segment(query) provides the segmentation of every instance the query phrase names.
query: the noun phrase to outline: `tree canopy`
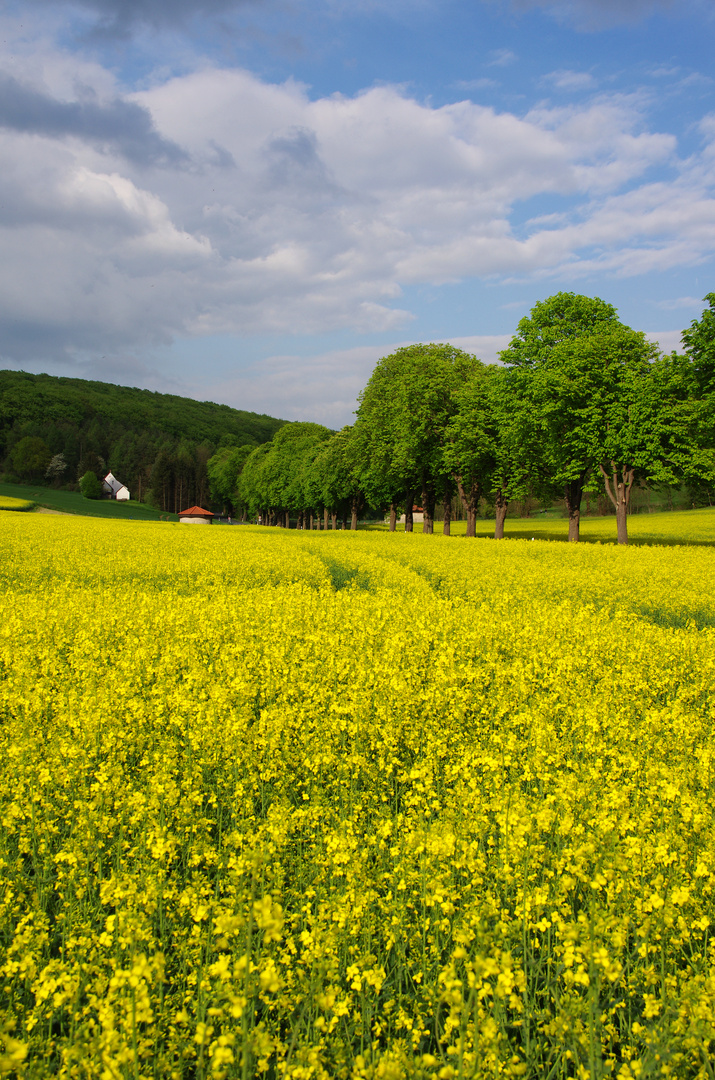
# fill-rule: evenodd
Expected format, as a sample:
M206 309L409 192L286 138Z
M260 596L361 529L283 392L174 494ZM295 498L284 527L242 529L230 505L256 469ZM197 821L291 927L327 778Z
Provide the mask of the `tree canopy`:
M451 499L453 476L445 457L448 426L456 411L456 395L460 385L473 376L479 365L476 358L450 345L430 343L404 347L379 361L359 399L356 428L360 460L359 473L365 488L391 503L402 496L407 506L416 493L422 501L426 532L432 531L435 505L438 498Z
M632 485L636 478L646 481L663 478L666 472L656 433L663 404L656 391L662 384L652 378L651 368L659 353L658 348L620 321L614 308L600 299L561 293L535 306L530 316L522 319L509 347L499 355L511 371L506 385L508 401L524 452L524 464L538 491L564 497L569 517L569 540L578 541L581 502L588 485L593 491L601 480L616 509L620 540L625 541L625 524Z

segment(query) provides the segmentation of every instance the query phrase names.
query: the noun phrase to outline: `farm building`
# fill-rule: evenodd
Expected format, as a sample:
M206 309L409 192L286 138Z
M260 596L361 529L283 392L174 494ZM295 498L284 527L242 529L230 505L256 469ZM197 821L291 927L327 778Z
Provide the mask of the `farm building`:
M117 500L122 501L130 499L130 493L126 486L116 479L111 471L104 477L103 486L105 496Z
M179 512L179 523L212 524L214 515L210 512L198 506L194 506Z

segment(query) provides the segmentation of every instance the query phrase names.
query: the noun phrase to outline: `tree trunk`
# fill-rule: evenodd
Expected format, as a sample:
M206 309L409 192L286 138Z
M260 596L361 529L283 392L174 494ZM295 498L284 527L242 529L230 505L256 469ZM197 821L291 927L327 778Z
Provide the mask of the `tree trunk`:
M290 513L287 509L285 512L285 525L286 529L290 529Z
M477 483L471 484L469 488L466 488L460 476L456 478L458 489L467 517L467 522L466 537L476 537L476 519L478 510L479 500L481 497L481 485Z
M391 502L390 506L389 529L390 532L394 532L396 529L397 517L397 508L395 503Z
M423 483L422 492L423 518L423 528L422 530L424 534L433 534L434 528L434 516L436 501L435 491L429 486Z
M615 461L611 460L611 475L610 479L603 465L599 465L604 481L607 493L616 510L617 532L617 542L624 545L628 545L627 522L627 517L630 501L631 491L634 478L634 468L626 466L621 470L620 475Z
M351 508L351 531L356 531L358 524L358 508L354 503Z
M309 527L310 531L312 531L314 527L314 519L312 511L311 510L309 517Z
M337 530L337 514L338 513L334 512L331 514L332 524L332 530L335 531Z
M324 507L323 522L323 527L324 531L328 531L329 512L327 507Z
M568 511L569 525L569 529L568 538L569 542L579 542L580 514L580 506L583 494L583 480L575 480L565 484L565 499Z
M451 532L452 506L452 497L450 492L445 490L444 505L444 512L443 535L450 536Z
M495 502L495 539L504 539L504 525L507 514L508 506L508 502L502 492L499 488Z
M406 493L405 502L405 532L413 533L413 493L412 489L408 489Z

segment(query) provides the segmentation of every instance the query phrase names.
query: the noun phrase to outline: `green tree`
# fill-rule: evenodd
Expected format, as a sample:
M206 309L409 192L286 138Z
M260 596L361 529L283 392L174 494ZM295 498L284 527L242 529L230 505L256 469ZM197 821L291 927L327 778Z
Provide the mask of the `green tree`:
M313 469L320 492L320 501L332 517L332 527L336 528L338 514L342 516L344 522L349 512L351 520L351 529L356 531L359 517L366 505L365 493L361 485L356 452L355 427L345 426L322 445L314 461Z
M157 454L151 468L150 479L151 487L147 499L164 511L175 511L174 485L175 479L175 460L170 443L165 443Z
M704 299L710 305L703 311L700 319L692 321L691 326L682 332L682 340L685 347L685 351L691 362L696 386L700 396L706 398L715 394L715 293L708 293ZM715 427L715 416L710 415L711 422Z
M264 469L271 447L271 443L266 443L255 448L247 458L239 478L238 488L241 501L245 504L250 515L257 517L262 516L266 513L267 497L266 483L264 476Z
M304 524L309 515L319 508L320 495L313 469L313 463L321 447L334 433L321 425L305 422L285 424L276 434L271 443L257 449L246 459L239 486L240 494L254 514L260 515L262 521L267 524L273 521L287 525L292 515L297 517L300 525Z
M682 332L682 340L685 347L685 357L672 356L668 364L671 392L675 401L671 413L671 430L674 444L678 447L677 453L680 475L691 490L696 491L704 486L709 490L715 482L715 293L708 293L704 299L708 303L699 320L693 320L690 327Z
M514 428L527 471L540 493L564 496L569 517L569 541L576 542L579 538L580 506L585 488L601 457L593 439L593 389L600 380L598 345L581 347L584 342L597 342L610 332L625 328L619 321L615 308L601 300L571 293L560 293L535 305L529 316L522 319L510 344L499 356L511 372L505 384L514 421Z
M220 448L208 461L206 466L209 479L211 496L213 500L222 504L224 514L234 514L239 509L241 501L239 491L239 478L246 461L255 448L255 444L246 444L239 446L228 444Z
M585 449L590 438L593 458L596 462L608 496L616 510L618 544L628 544L627 518L634 481L644 485L676 482L664 422L668 412L668 400L658 364L659 352L656 346L646 340L643 334L621 327L597 336L583 339L571 345L570 349L574 381L580 378L588 382L591 399L590 409L582 413L580 431Z
M420 492L424 515L423 532L432 533L437 498L451 499L452 473L445 459L446 434L448 425L456 410L455 395L461 384L472 376L479 362L472 356L448 344L415 344L401 349L379 361L359 399L356 428L360 478L372 503L375 496L389 496L392 503L397 491L402 490L406 509L406 528L410 529L412 502L415 492Z
M301 524L305 525L309 515L313 514L322 508L320 487L314 469L314 462L322 447L334 433L322 425L305 422L298 422L286 425L277 432L271 444L271 451L267 459L266 470L273 507L282 512L286 521L292 513L299 517Z
M88 499L100 499L103 494L103 486L101 482L93 471L89 470L80 478L79 482L81 494Z
M445 459L450 468L467 513L467 537L476 535L476 518L479 502L482 496L495 505L495 538L500 539L504 537L504 524L510 499L522 494L527 473L526 465L521 461L521 444L513 421L508 392L508 372L494 365L479 365L455 393L456 410L448 425Z
M50 463L52 456L50 451L43 439L35 436L26 436L18 441L12 451L11 460L14 471L23 479L34 481L42 479Z

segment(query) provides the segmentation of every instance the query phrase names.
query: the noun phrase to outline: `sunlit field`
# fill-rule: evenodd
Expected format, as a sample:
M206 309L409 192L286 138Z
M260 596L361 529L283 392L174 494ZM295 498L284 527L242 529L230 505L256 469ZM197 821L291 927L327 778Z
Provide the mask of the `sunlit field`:
M100 517L117 520L128 519L156 521L161 517L169 517L173 520L178 521L177 515L167 515L143 503L135 501L121 501L106 499L87 499L78 491L69 491L34 485L27 485L0 483L0 509L8 509L7 503L22 501L26 503L25 508L31 508L35 505L66 514Z
M302 533L248 526L229 528L0 513L0 716L0 944L4 1044L0 1072L21 1077L136 1078L418 1078L711 1077L715 1052L715 944L711 938L715 878L714 781L715 551L709 547L547 543L527 520L528 539L509 542L374 532ZM674 515L663 543L704 540L714 516Z
M715 544L715 507L677 512L640 513L628 517L629 542L636 544ZM558 541L568 541L568 519L536 514L528 518L507 517L505 524L505 539L544 539ZM580 539L586 542L617 543L615 514L601 517L581 517ZM495 533L493 520L476 520L477 536L490 537ZM453 536L465 536L466 521L452 521L451 532ZM442 532L443 522L435 522L435 532ZM421 523L415 523L414 531L421 531ZM387 525L379 525L379 531L385 530ZM398 529L404 530L403 524Z
M34 505L32 501L14 497L10 497L0 494L0 510L9 511L27 511L32 509Z

